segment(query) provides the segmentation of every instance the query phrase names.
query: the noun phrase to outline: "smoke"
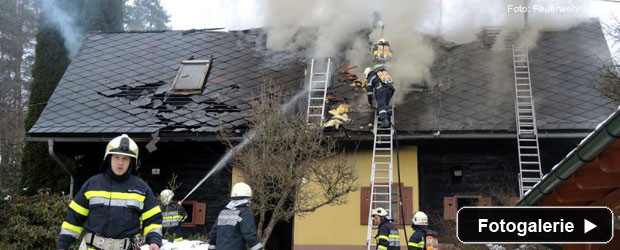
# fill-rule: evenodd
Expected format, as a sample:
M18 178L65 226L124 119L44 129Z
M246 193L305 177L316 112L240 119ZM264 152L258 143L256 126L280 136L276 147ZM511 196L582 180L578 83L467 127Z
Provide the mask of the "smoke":
M422 81L434 82L430 73L438 52L434 48L437 41L461 44L475 41L484 26L501 26L518 30L524 26L524 12L517 7L528 8L529 29L520 38L519 43L529 48L534 48L541 32L549 30L565 30L582 22L589 4L587 0L530 0L528 4L521 0L490 1L486 0L450 0L436 1L414 0L375 1L367 0L342 0L338 1L322 0L309 1L299 0L262 0L253 2L231 3L229 9L242 10L251 16L236 20L233 25L247 27L264 27L268 30L267 47L271 49L303 52L306 57L320 57L335 56L345 58L346 66L358 66L356 73L361 76L364 68L373 66L369 52L370 46L380 38L384 38L389 41L394 53L388 69L395 81L397 90L392 103L398 104L413 85ZM383 29L377 24L379 20L383 23ZM572 13L566 8L573 8Z
M42 1L42 8L43 20L46 24L56 28L61 34L64 40L64 44L69 54L70 59L76 55L80 47L83 38L83 34L76 23L76 11L69 6L63 6L55 0Z

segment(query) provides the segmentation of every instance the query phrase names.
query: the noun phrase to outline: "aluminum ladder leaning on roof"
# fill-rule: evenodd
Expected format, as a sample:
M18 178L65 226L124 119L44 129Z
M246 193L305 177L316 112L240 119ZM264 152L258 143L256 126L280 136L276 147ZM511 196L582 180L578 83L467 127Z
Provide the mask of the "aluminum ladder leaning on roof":
M331 58L319 59L315 59L311 59L310 74L308 90L307 121L306 119L307 124L317 125L319 129L322 128L325 118L325 108L327 89L330 83L331 62Z
M514 72L515 94L515 110L517 134L519 165L520 170L519 175L519 186L520 196L522 197L538 183L542 177L538 138L537 132L536 119L532 90L530 74L528 49L514 45L512 47Z
M383 207L388 213L388 218L392 218L392 211L391 207L392 201L393 167L393 153L394 149L393 145L394 131L393 127L394 121L394 113L392 107L392 114L390 118L392 125L388 128L379 128L377 125L379 116L375 113L373 130L374 136L370 183L371 183L367 232L366 242L368 250L374 249L376 242L372 243L372 238L376 233L377 226L373 225L373 222L371 214L372 210L379 207Z

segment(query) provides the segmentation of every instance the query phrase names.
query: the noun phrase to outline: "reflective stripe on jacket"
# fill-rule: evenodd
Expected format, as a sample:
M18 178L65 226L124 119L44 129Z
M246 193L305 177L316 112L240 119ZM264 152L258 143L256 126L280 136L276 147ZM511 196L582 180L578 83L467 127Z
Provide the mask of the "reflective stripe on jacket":
M62 224L57 248L68 249L83 232L91 232L109 238L119 239L132 237L140 233L146 236L146 240L148 244L154 243L161 246L162 242L162 219L161 210L154 194L148 185L136 176L130 175L123 179L112 179L110 171L92 177L86 181L69 205L65 220Z
M375 237L377 245L377 250L400 250L400 238L399 233L396 227L389 222L389 220L383 218L380 224L378 227L378 231Z

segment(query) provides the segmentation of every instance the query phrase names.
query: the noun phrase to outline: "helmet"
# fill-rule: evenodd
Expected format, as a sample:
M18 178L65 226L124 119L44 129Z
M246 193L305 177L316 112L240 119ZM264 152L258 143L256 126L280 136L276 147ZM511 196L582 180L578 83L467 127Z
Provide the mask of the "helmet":
M170 203L174 195L173 191L169 189L165 189L160 193L160 197L159 197L162 204L167 205Z
M373 70L385 70L385 66L387 65L383 64L376 64L375 66L374 64Z
M384 208L380 207L379 208L373 209L371 213L372 216L377 215L382 216L380 217L384 217L388 215L388 213Z
M104 161L109 154L113 154L124 155L137 159L139 150L137 145L131 138L130 139L126 133L122 135L117 137L111 140L107 145L104 157Z
M384 43L389 43L386 39L382 38L380 39L379 39L377 43L379 44Z
M413 225L428 225L428 218L426 214L424 212L418 211L413 216L412 221Z
M367 79L368 75L372 70L372 68L368 67L364 70L364 74Z
M252 195L252 191L250 187L250 186L245 183L241 182L238 182L240 183L236 183L232 188L231 193L231 198L242 197L251 197Z

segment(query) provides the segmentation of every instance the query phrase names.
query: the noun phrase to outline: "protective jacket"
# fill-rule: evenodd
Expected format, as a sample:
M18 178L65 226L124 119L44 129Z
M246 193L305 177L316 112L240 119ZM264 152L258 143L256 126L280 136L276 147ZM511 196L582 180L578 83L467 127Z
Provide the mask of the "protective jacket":
M437 236L435 232L431 230L426 226L416 225L412 225L414 232L411 236L408 243L408 250L431 249L438 249L438 244L436 240ZM427 238L429 240L434 240L434 242L427 242Z
M162 225L164 229L164 235L165 232L174 233L175 229L187 218L187 214L183 206L177 203L171 203L167 205L162 207L162 211L163 221Z
M389 220L385 218L382 218L381 222L378 227L378 231L375 237L377 244L377 250L400 250L400 239L399 232L395 226L391 224Z
M87 180L71 202L67 211L65 221L62 223L58 245L58 249L68 249L82 233L90 232L108 238L118 239L129 238L141 233L145 236L148 244L162 245L162 219L161 210L154 194L150 188L144 181L128 172L122 176L117 176L108 168L106 172L94 176Z
M244 200L233 200L219 213L218 218L208 235L209 243L209 249L236 250L247 250L248 247L253 250L262 249L263 245L259 240L257 236L256 227L253 213L247 204L250 201L246 199Z

